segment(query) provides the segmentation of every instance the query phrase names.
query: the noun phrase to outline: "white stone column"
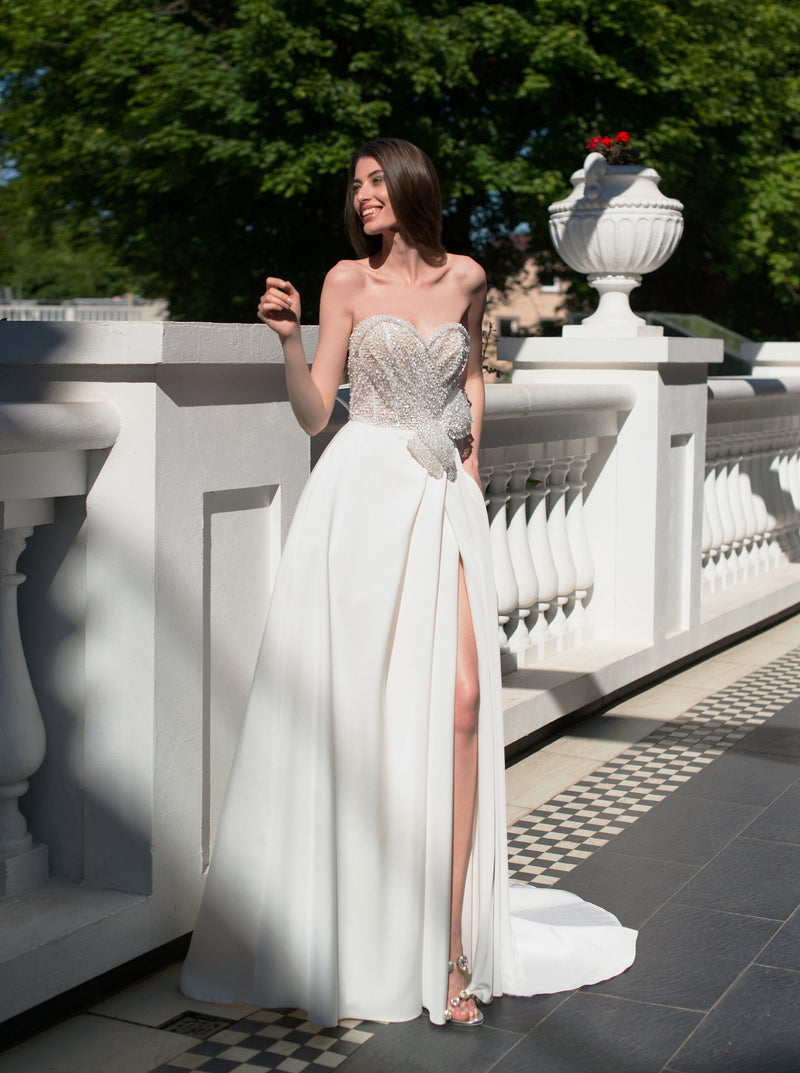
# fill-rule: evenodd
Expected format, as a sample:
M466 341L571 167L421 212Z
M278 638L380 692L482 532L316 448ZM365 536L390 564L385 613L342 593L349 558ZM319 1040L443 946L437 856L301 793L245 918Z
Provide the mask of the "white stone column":
M545 655L552 640L547 615L558 590L558 576L551 548L547 522L547 502L552 459L542 457L534 460L531 479L534 483L531 489L527 530L528 541L532 560L537 576L539 588L534 619L530 624L529 639L535 648L531 655L538 657Z
M769 451L770 435L768 430L762 430L754 435L754 449L750 466L751 484L761 537L759 544L759 571L769 570L773 562L772 549L776 521L772 508L772 502L769 490Z
M565 445L553 444L551 448L554 455L550 484L550 495L548 517L548 534L558 579L558 584L555 602L555 612L550 623L551 634L559 637L567 631L566 607L575 592L577 573L570 546L566 517L567 474L573 462L573 456L560 453L565 449Z
M736 525L728 492L726 445L723 437L716 437L708 450L713 461L715 478L715 491L718 509L722 525L722 540L720 544L719 568L718 575L723 587L736 579L736 559L734 547Z
M781 530L783 515L783 493L780 486L779 463L779 451L780 433L775 430L768 430L764 438L764 448L762 466L764 492L767 503L769 527L767 540L770 564L773 568L786 560L781 544Z
M529 548L527 532L527 503L532 492L528 483L533 466L533 461L514 463L509 483L508 522L508 538L509 550L517 586L518 606L512 617L512 627L509 634L509 646L512 652L521 653L527 649L530 642L528 620L532 613L535 617L539 594L539 583Z
M29 501L0 505L0 898L17 894L45 879L48 873L48 854L46 845L35 844L19 805L19 800L28 790L28 779L39 769L45 754L45 729L31 682L20 636L17 603L17 588L26 578L16 570L17 561L34 529L33 523L52 521L52 502Z
M746 559L746 576L754 576L758 573L760 552L759 545L759 528L751 482L750 465L754 445L751 437L745 431L737 435L739 497L741 502L745 521L745 535L744 540Z
M780 493L780 505L777 527L781 549L785 557L791 559L795 546L795 542L792 535L792 523L794 512L791 490L789 463L791 444L791 434L784 428L781 433L778 441L777 454L773 462L773 467L776 474Z
M583 493L586 483L583 478L591 455L597 450L597 441L584 441L581 447L581 453L575 455L567 473L566 522L568 537L576 572L573 608L569 616L570 627L580 632L580 641L586 641L588 628L585 610L585 602L594 583L595 569L585 525Z
M787 511L786 531L789 554L792 559L797 558L797 550L800 546L800 531L798 527L798 520L800 516L800 462L798 440L798 432L796 423L792 420L792 428L787 434L788 448L786 455L786 484L791 501L791 509Z
M704 555L703 578L704 588L707 593L713 592L719 586L722 570L721 560L724 532L716 492L716 463L714 457L707 457L705 465L706 472L705 476L703 501L704 507L704 523L703 546ZM711 449L711 443L708 444L707 455Z
M510 650L505 627L519 605L518 590L509 547L506 506L509 498L507 488L513 467L509 464L489 466L488 512L495 582L498 601L499 625L499 637L501 656L506 656L506 666Z

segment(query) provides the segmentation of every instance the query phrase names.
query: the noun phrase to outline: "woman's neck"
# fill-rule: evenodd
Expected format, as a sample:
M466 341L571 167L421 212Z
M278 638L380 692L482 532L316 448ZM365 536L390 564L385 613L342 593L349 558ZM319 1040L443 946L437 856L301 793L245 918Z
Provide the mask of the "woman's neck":
M383 232L381 250L370 258L373 267L409 285L418 282L430 267L421 256L417 248L409 244L399 231Z

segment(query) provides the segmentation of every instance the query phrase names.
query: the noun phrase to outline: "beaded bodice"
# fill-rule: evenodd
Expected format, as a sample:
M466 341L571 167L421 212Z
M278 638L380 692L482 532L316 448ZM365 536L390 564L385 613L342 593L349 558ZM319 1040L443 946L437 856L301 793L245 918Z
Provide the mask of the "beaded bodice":
M445 475L453 481L457 473L454 444L469 434L471 425L469 404L461 382L469 352L469 334L460 323L448 323L441 326L427 339L409 322L393 315L377 314L358 322L349 342L350 418L374 425L411 430L407 450L434 477Z

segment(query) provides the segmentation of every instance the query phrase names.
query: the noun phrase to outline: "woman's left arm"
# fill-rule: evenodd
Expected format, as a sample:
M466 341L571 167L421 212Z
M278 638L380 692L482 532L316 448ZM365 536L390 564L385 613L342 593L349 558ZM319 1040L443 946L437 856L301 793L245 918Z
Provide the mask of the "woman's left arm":
M470 342L470 348L464 384L465 391L470 404L472 424L471 429L471 442L466 457L462 457L463 466L466 472L475 479L483 492L483 486L479 475L478 456L484 414L485 396L482 361L483 357L483 338L482 334L483 318L486 301L486 282L484 270L473 261L474 269L472 274L467 320Z

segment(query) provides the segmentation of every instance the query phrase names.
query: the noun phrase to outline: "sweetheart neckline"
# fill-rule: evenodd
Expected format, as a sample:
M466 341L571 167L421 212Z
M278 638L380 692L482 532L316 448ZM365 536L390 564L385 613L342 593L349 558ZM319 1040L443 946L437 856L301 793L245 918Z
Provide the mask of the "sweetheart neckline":
M461 322L446 322L434 329L427 337L417 326L407 319L398 315L377 313L367 316L355 324L351 333L351 340L362 326L374 320L391 320L406 325L427 345L443 330L449 328L460 329L469 340L469 332Z

